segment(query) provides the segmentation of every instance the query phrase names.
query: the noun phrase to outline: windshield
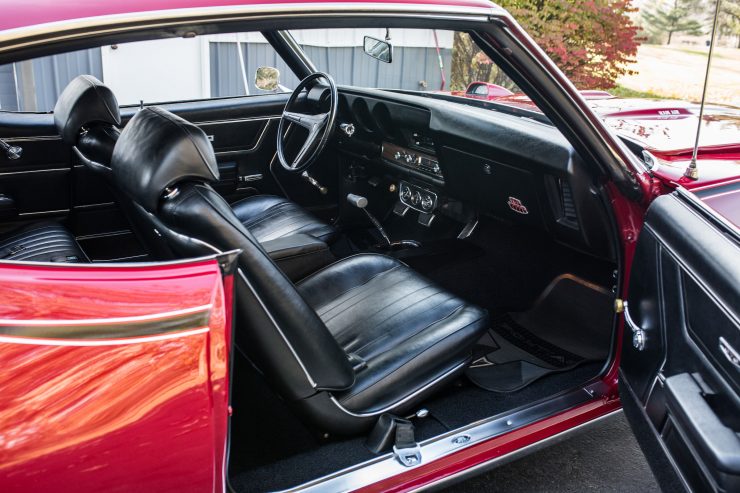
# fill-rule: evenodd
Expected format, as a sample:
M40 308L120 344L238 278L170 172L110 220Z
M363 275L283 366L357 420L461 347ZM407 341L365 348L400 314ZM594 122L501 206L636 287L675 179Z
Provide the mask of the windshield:
M291 34L318 70L331 74L338 84L382 89L410 91L453 96L463 99L479 99L490 100L519 93L517 86L499 67L488 58L467 33L447 30L397 28L380 29L328 29L294 30ZM379 50L383 40L389 45L388 50L382 50L383 57L367 49L366 37L373 38L372 49ZM378 58L389 58L389 62Z

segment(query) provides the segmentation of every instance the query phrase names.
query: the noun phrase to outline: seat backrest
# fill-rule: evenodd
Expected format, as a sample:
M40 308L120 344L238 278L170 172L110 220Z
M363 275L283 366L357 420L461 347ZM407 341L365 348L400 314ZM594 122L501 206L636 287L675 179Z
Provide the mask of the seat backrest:
M94 173L103 177L111 187L117 203L131 224L135 234L151 256L161 259L173 258L173 254L165 240L151 227L144 211L137 207L127 195L120 193L115 184L111 167L112 153L119 136L121 120L118 101L112 91L95 77L88 75L80 75L71 81L62 92L54 108L54 119L56 128L63 141L72 147L78 158Z
M303 399L323 390L337 391L348 389L354 382L354 372L346 354L311 307L306 303L290 281L280 270L249 231L238 220L227 202L207 184L218 179L218 169L211 144L201 129L160 108L148 107L138 112L127 125L114 149L112 165L118 186L136 202L179 254L188 256L239 249L236 301L236 340L252 360L285 398L291 400Z

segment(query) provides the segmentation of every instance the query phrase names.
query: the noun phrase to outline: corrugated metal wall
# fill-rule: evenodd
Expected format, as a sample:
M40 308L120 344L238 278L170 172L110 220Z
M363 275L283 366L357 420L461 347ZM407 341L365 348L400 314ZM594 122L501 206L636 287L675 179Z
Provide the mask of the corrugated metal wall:
M332 74L338 84L371 87L416 90L440 90L442 79L436 49L399 46L394 47L394 61L390 64L380 62L366 55L360 47L334 47L304 46L306 53L315 63L318 69ZM104 81L100 48L45 57L15 65L15 76L13 72L13 65L0 66L0 109L15 111L52 111L59 95L70 80L81 74L90 74ZM235 42L209 42L211 97L226 97L246 94ZM241 43L250 94L258 94L262 92L254 86L254 75L259 66L270 66L278 68L281 73L281 84L289 88L295 87L300 82L268 43ZM444 47L441 51L448 88L449 86L452 50ZM15 84L16 77L18 81L18 93Z
M13 64L9 64L5 65L0 65L0 110L14 111L18 111L18 98L16 92Z
M374 59L365 54L361 47L333 47L303 46L304 51L320 70L327 72L333 76L338 84L380 88L416 90L440 90L442 77L437 54L435 48L394 47L393 63L387 64ZM210 77L212 97L232 96L245 94L240 65L238 59L236 42L211 42L210 47ZM250 94L257 94L261 92L254 85L254 74L259 66L270 66L278 68L281 74L281 84L289 88L295 87L299 81L270 45L265 43L251 43L242 45ZM449 88L452 49L442 49L441 53L443 61L447 88Z
M440 90L442 78L437 53L434 48L426 48L395 46L393 52L393 60L390 64L379 61L365 54L361 47L328 47L304 46L303 49L319 70L326 71L333 76L338 84L366 87L415 90ZM441 49L446 81L449 85L452 49Z
M84 50L39 58L26 62L0 66L0 103L5 110L12 110L48 112L52 110L61 92L72 79L81 74L89 74L101 79L103 78L101 52L99 48ZM18 83L17 88L13 76L13 65Z
M246 95L238 55L237 47L235 42L211 42L209 47L210 55L210 83L211 97L224 97L240 95ZM296 87L299 81L289 68L277 54L272 46L266 43L242 43L242 53L244 57L249 94L259 94L264 92L254 86L255 73L258 67L267 66L278 68L281 74L280 79L281 84L289 88Z

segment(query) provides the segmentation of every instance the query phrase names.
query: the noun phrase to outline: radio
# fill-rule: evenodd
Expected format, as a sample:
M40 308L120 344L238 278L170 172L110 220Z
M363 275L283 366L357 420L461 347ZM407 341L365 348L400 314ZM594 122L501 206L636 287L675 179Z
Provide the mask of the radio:
M384 159L394 164L415 170L441 178L442 176L441 169L438 162L435 157L421 152L399 146L388 142L384 142L382 148L382 155Z

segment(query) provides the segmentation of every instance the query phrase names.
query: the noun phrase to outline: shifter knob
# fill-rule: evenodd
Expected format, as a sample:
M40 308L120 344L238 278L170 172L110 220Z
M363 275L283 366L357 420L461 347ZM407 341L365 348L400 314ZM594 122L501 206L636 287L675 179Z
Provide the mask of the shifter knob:
M368 205L368 201L365 197L349 193L346 198L348 202L354 206L358 208L364 209Z

